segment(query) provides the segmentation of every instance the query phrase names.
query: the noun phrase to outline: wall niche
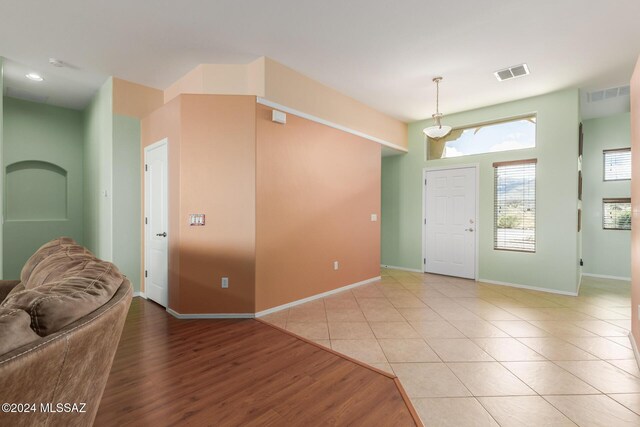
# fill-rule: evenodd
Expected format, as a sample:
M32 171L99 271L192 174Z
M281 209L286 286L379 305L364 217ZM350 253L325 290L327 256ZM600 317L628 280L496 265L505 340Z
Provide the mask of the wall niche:
M52 163L34 160L28 160L13 163L6 167L6 221L34 221L67 220L67 171Z

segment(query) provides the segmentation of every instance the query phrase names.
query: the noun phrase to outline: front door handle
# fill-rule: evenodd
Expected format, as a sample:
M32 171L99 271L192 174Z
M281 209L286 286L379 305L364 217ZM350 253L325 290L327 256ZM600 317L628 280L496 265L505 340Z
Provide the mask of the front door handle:
M167 235L167 233L165 232L161 233L156 234L156 236L161 237L166 237Z
M465 230L465 231L472 232L475 230L472 228L468 228L466 229Z

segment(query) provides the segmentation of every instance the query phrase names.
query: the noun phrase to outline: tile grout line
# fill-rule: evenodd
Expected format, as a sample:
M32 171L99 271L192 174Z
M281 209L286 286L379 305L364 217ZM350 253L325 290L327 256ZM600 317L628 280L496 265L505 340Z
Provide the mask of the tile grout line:
M381 274L382 280L374 285L383 293L380 298L386 300L400 315L403 321L437 357L439 361L421 362L393 362L393 364L413 363L418 364L436 363L445 365L447 369L473 398L497 423L496 419L478 398L488 396L474 396L470 389L454 372L449 365L457 363L496 363L503 369L534 393L528 396L542 397L545 402L569 419L572 419L544 397L547 396L604 396L634 414L636 412L612 398L609 394L629 394L627 393L605 393L597 387L561 366L556 362L586 362L590 360L552 360L541 354L534 348L521 340L528 338L535 338L539 339L554 338L595 358L589 361L604 362L610 367L623 375L638 379L639 377L613 364L612 361L629 359L604 359L593 353L603 353L595 348L588 350L568 340L572 338L590 338L604 340L612 345L613 349L629 349L611 338L618 338L614 336L605 336L593 332L575 323L583 321L590 322L600 322L622 330L626 329L620 326L626 319L605 319L591 314L603 309L605 315L617 315L606 306L598 305L593 301L585 298L596 298L603 293L598 290L591 292L591 288L585 287L580 296L571 298L583 298L583 300L565 300L556 296L546 296L534 291L524 290L512 290L508 288L501 287L502 293L494 287L481 284L475 284L475 293L466 288L464 284L455 282L429 283L419 279L421 275L415 274L404 274L400 279L388 274ZM455 316L443 317L441 313L450 310L456 310L470 313L490 326L506 334L506 337L485 337L489 339L505 339L514 340L536 354L540 354L543 359L523 362L549 362L573 378L586 384L593 388L598 393L580 394L553 394L541 395L514 372L504 364L519 361L498 360L475 341L484 337L464 331L454 324ZM399 289L410 294L419 300L442 322L464 336L456 339L466 339L490 357L492 361L473 361L445 362L442 357L429 343L424 335L419 332L412 322L417 323L425 320L411 321L406 312L402 313L401 309L410 307L400 307L392 302L393 297L392 286L387 293L382 290L385 284L400 284ZM585 337L568 335L559 335L555 332L550 332L530 322L563 322L571 326L592 334L592 336ZM499 321L508 322L517 321L542 331L547 335L542 337L514 336L521 334L517 333L512 334L505 330L506 323L502 328L494 323ZM440 287L431 285L449 285L464 293L469 291L466 295L460 295L455 292L448 295L441 293L443 297L431 297L417 291L421 288L414 286L407 287L406 284L420 284L437 293ZM393 370L392 364L380 343L385 338L378 338L370 324L374 323L364 313L361 298L352 293L357 305L381 350L389 367ZM486 319L494 309L520 320ZM542 319L525 319L516 313L524 308L532 313L539 312ZM428 302L434 298L441 299L443 303L450 302L437 308ZM609 304L619 303L618 298L600 298ZM550 307L537 305L546 303L542 302L534 302L539 298L556 305ZM326 304L323 297L322 304L328 328L328 318ZM496 299L505 300L508 306L495 304ZM587 312L579 310L580 304L584 304L594 308L584 308ZM481 294L483 289L493 293L488 296ZM288 311L285 326L289 325L290 311ZM530 298L535 306L526 305ZM572 301L576 304L563 304L559 301L565 302ZM479 307L472 303L474 300L480 303ZM403 277L407 277L408 283L403 283ZM328 330L330 342L332 341L330 331ZM441 397L447 399L459 397ZM439 338L443 339L455 339L457 338ZM621 324L613 323L614 320ZM467 299L469 306L465 304Z

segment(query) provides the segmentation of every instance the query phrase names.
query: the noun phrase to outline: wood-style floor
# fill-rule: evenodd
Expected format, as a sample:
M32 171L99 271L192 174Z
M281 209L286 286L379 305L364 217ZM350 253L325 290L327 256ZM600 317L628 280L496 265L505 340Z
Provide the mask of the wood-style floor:
M257 320L177 320L158 305L139 298L134 298L95 422L95 426L167 426L171 425L220 426L313 426L317 425L366 426L415 426L416 422L393 378L381 374Z

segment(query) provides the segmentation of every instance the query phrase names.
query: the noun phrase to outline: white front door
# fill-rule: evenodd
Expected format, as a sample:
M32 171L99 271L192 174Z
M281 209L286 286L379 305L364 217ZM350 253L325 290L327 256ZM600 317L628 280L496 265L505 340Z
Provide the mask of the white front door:
M145 148L145 171L144 175L145 195L145 296L166 308L168 303L168 162L167 151L169 142L165 139Z
M425 251L425 272L475 279L476 261L476 235L477 231L476 206L476 167L471 167L453 169L427 170L425 174L425 231L424 235Z

